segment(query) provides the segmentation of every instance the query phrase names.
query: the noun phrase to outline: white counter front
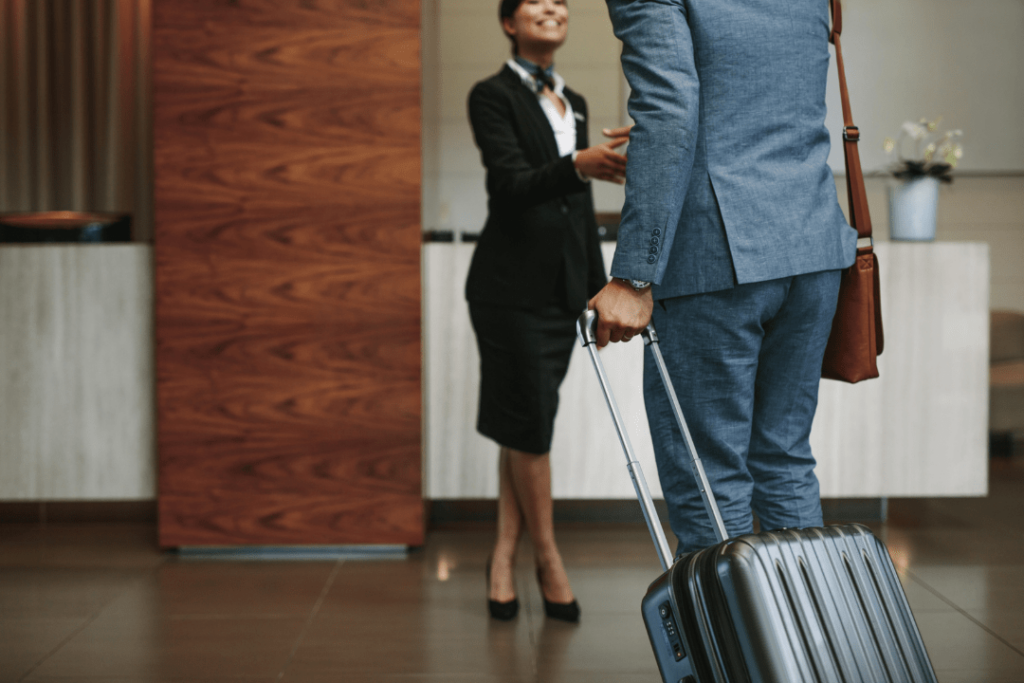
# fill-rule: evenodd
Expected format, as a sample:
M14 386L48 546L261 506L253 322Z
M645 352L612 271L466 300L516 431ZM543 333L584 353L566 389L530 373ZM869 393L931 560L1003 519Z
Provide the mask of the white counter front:
M0 500L154 500L156 493L152 253L151 246L139 244L0 245Z
M881 378L853 385L823 380L811 440L823 497L977 496L987 494L987 414L989 254L985 243L892 243L875 246L880 260L885 351L879 360ZM424 246L424 328L425 498L489 498L497 495L497 446L474 431L480 365L463 291L473 244L431 243ZM561 499L612 499L633 497L631 482L592 367L583 349L576 349L562 389L552 448L553 495ZM639 338L628 344L610 345L602 354L624 418L631 427L631 438L655 498L661 495L643 404L641 384L643 343ZM605 244L605 263L610 263L614 245Z

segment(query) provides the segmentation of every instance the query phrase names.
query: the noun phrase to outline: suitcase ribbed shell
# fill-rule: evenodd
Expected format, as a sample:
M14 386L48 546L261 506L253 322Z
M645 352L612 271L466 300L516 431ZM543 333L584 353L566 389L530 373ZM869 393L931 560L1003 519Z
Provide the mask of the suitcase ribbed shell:
M834 682L839 683L937 683L928 655L894 567L883 543L861 524L799 530L788 530L737 537L681 558L672 568L672 585L694 671L700 683L751 681L757 683Z

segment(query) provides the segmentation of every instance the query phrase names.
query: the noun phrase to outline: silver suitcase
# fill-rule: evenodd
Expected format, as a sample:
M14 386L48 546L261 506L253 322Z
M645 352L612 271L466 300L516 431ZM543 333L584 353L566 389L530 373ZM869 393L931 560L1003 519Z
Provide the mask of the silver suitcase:
M690 456L692 468L720 542L673 560L656 509L610 390L595 342L597 314L589 310L578 319L577 330L581 344L588 349L623 447L638 498L665 572L650 585L640 608L664 683L778 683L817 682L854 683L937 683L925 646L886 547L868 528L857 524L759 533L728 539L715 499L689 433L651 325L642 333L647 351L653 354Z

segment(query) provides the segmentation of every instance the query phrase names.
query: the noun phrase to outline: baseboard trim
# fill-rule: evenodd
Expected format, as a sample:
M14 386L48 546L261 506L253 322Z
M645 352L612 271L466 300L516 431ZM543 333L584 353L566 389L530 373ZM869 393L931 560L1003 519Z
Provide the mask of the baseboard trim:
M639 504L634 500L561 499L553 501L553 516L556 524L575 523L588 524L645 524ZM496 501L492 499L436 499L428 501L428 529L442 529L469 526L493 526L496 522ZM661 518L667 521L667 508L663 500L656 500L655 505Z
M157 519L157 502L153 500L141 500L139 501L16 501L0 502L0 523L34 523L38 524L55 523L155 523Z
M196 561L299 561L366 560L404 559L408 556L409 548L403 545L361 545L345 546L329 545L315 546L305 545L303 546L248 546L226 547L194 547L186 546L177 548L176 552L183 560Z
M556 524L565 523L600 524L633 524L642 526L646 524L638 502L630 499L590 499L582 500L561 499L553 501L553 516ZM493 527L496 522L496 501L492 499L435 499L426 502L428 510L428 530L470 527ZM845 499L822 499L822 509L826 523L869 522L885 521L887 512L887 498L849 498ZM661 520L666 523L669 517L664 499L656 499L655 505Z
M881 522L886 522L888 515L888 498L844 498L840 499L821 499L823 517L826 523Z
M153 500L136 501L18 501L0 502L0 523L155 523L157 519L157 502ZM645 524L639 504L632 499L560 499L554 501L553 513L556 524ZM495 499L426 499L428 530L469 526L493 526L497 520ZM822 499L823 514L826 522L875 522L886 520L887 499L881 498ZM655 503L659 515L666 523L668 519L666 503L659 498Z

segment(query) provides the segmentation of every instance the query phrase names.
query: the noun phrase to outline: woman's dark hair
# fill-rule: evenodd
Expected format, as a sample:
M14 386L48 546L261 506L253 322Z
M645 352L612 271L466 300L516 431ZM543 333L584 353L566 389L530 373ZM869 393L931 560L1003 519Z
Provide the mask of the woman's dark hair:
M504 20L507 18L512 18L515 12L524 0L500 0L499 9L499 21L501 22L504 33ZM515 37L506 32L506 35L512 43L514 54L518 54L518 46Z

